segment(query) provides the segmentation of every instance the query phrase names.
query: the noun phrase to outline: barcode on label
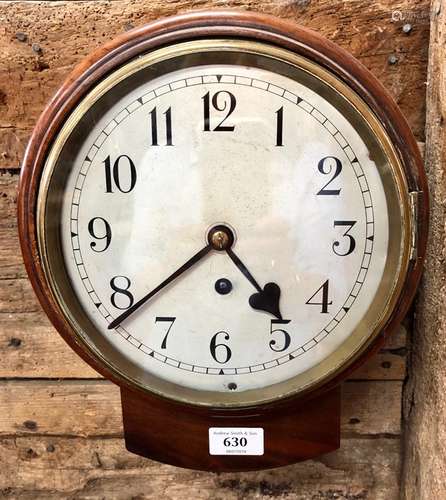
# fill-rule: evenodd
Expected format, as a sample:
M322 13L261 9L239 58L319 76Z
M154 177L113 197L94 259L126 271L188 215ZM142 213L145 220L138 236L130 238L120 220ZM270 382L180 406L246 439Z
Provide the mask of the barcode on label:
M219 428L214 427L209 429L209 451L210 455L264 455L264 432L263 428L231 428L233 427Z

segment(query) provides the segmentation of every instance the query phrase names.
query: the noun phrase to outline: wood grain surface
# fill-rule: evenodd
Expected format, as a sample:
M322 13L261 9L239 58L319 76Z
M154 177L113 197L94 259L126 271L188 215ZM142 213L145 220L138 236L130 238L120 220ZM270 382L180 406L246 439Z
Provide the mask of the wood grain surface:
M446 123L446 7L444 1L433 0L431 14L431 32L427 98L428 107L426 125L426 166L432 203L428 253L425 272L416 309L416 317L411 345L412 352L404 401L404 413L406 418L405 463L403 478L402 497L406 499L429 500L433 498L446 498L446 306Z
M147 499L256 500L260 499L315 500L365 500L386 500L398 498L399 439L371 438L344 439L340 450L317 459L278 469L262 472L220 474L204 473L158 464L129 453L124 449L122 440L118 438L103 438L90 439L50 436L26 437L0 438L0 459L2 466L0 477L0 491L6 499L40 500L67 499L95 499L138 500Z
M123 499L168 498L225 499L284 498L302 500L354 499L393 500L399 497L400 479L401 393L406 361L405 328L401 328L380 353L344 384L341 449L315 460L276 470L253 473L221 474L200 473L159 464L128 453L123 446L118 389L100 377L69 349L44 316L27 280L19 250L15 217L17 174L26 142L33 126L48 99L83 56L117 34L156 18L196 8L233 7L257 10L285 17L317 30L357 56L390 90L408 119L418 140L424 140L424 108L429 29L429 1L365 2L357 0L239 1L182 0L145 2L141 0L90 1L0 2L0 167L4 170L0 180L0 498L29 499ZM410 25L409 31L402 30L405 23Z
M64 435L88 437L107 436L122 436L122 421L119 388L107 380L9 380L0 382L0 436L23 435ZM394 437L399 436L401 419L401 394L402 382L398 381L387 382L351 381L343 384L341 429L345 436L373 436L386 435Z

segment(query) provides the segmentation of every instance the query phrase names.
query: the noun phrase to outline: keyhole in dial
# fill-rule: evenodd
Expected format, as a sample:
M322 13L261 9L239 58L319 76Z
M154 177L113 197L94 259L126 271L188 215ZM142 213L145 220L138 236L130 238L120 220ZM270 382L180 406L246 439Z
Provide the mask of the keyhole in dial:
M215 283L215 289L219 294L224 295L229 294L232 290L233 287L231 281L225 278L220 278L222 279L218 279Z

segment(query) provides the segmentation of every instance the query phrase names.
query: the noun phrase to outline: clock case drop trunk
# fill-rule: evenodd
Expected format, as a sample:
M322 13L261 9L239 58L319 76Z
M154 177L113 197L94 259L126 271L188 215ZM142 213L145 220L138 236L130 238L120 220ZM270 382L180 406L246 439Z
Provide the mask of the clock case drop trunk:
M339 385L333 389L310 399L297 401L278 412L263 413L254 407L250 410L243 409L243 414L236 410L223 409L204 412L199 409L185 411L181 405L176 405L121 387L121 397L126 448L131 452L176 466L209 471L244 471L271 468L286 465L311 458L338 449L340 444L340 416L341 390ZM207 430L212 427L260 427L264 429L264 454L259 456L235 455L218 456L209 454L209 442Z

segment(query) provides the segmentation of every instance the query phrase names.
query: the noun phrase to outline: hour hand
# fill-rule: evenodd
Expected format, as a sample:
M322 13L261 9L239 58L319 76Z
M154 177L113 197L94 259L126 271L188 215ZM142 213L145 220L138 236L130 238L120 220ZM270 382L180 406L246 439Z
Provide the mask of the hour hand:
M279 304L281 291L279 286L275 283L267 283L262 289L248 269L234 252L231 248L227 248L226 251L228 255L237 267L253 286L256 288L257 292L250 296L249 303L253 309L265 311L273 315L277 318L281 320L282 316L280 312Z
M266 284L262 290L250 296L249 301L250 306L254 309L261 310L268 312L275 316L277 319L282 320L282 316L280 312L279 306L280 296L281 293L280 288L276 283L271 282Z

